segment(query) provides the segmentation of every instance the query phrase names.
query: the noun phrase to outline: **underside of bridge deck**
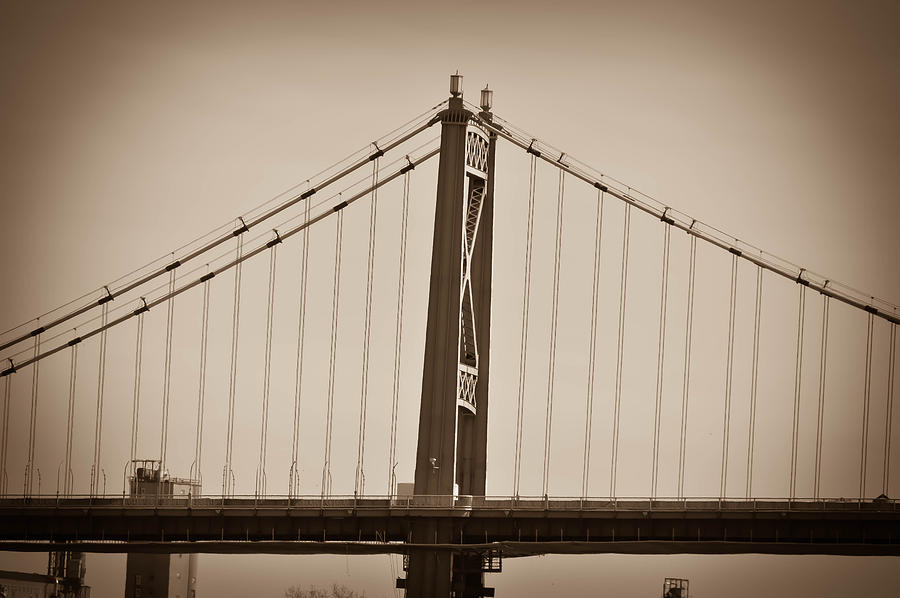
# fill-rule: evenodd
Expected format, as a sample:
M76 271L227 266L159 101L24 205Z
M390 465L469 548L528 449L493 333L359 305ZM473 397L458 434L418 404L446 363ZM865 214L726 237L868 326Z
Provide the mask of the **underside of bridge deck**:
M444 507L437 500L427 504L400 503L386 499L334 500L170 499L159 504L133 504L132 499L9 499L0 501L0 538L8 550L48 550L48 543L81 542L98 551L329 553L333 551L367 553L434 551L466 552L500 548L505 557L547 553L681 553L864 554L900 555L900 511L893 502L681 501L477 500L470 506L461 506L448 498ZM446 531L435 538L417 538L416 527L424 525Z

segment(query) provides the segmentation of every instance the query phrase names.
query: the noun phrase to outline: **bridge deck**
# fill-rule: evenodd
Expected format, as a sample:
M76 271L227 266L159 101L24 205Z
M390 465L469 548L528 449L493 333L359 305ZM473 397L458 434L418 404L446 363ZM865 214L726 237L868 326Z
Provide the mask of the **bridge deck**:
M51 543L80 542L85 550L108 552L188 552L367 553L406 552L419 549L462 551L501 548L507 556L546 553L614 552L647 553L900 554L900 509L895 501L683 500L536 499L503 499L459 497L283 499L142 497L138 498L0 499L0 550L47 550ZM422 521L434 522L455 540L450 544L408 544L413 525Z

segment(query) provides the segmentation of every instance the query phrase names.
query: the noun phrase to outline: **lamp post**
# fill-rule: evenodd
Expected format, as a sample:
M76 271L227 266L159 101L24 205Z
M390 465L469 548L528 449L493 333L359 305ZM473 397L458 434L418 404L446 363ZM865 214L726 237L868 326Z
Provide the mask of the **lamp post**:
M458 73L458 70L456 73L450 76L450 92L452 97L458 97L462 96L462 86L463 76Z
M126 495L127 481L127 471L129 465L132 461L129 459L128 461L127 459L123 468L123 502Z
M486 85L484 89L481 90L480 105L481 109L485 112L490 112L492 105L493 90L492 90Z

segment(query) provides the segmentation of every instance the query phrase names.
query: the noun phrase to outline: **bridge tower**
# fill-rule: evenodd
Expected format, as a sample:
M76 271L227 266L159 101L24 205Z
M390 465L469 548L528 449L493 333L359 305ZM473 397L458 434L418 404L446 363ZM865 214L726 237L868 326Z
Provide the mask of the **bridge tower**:
M417 502L444 501L447 506L485 494L491 305L491 274L493 219L494 161L496 138L473 120L474 114L463 105L461 75L451 75L449 107L440 114L442 126L419 424L414 489ZM428 550L410 552L407 597L483 596L482 555L463 556ZM449 544L452 540L449 528L423 522L412 529L413 544ZM481 93L481 118L490 119L492 92L486 88Z

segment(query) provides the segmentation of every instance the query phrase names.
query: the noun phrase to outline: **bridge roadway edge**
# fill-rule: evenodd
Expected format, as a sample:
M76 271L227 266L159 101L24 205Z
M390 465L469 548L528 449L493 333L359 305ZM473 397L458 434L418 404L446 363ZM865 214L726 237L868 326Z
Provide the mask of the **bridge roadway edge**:
M45 551L68 542L78 542L80 549L97 552L127 552L342 553L365 554L427 550L463 553L488 549L501 550L505 558L538 554L620 553L635 554L828 554L900 556L900 514L895 504L824 502L794 504L786 502L709 501L692 503L657 501L643 501L519 501L486 501L473 507L393 505L386 500L349 500L344 504L304 504L287 506L287 501L230 499L218 504L188 505L186 500L169 504L138 506L125 504L119 499L72 500L64 499L0 499L0 550ZM415 522L432 522L450 530L451 543L409 543Z
M259 541L132 542L88 541L74 543L60 542L0 542L0 551L25 552L43 552L73 550L94 553L209 554L259 554L300 555L323 554L356 555L406 554L418 552L448 552L458 554L482 554L488 552L501 553L504 559L553 554L558 555L608 554L629 555L672 555L679 554L702 555L803 555L900 557L900 544L864 544L856 543L822 544L794 542L668 541L649 540L635 541L568 541L526 542L504 541L474 544L426 544L326 541Z

